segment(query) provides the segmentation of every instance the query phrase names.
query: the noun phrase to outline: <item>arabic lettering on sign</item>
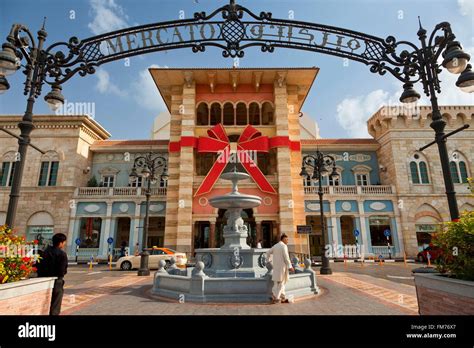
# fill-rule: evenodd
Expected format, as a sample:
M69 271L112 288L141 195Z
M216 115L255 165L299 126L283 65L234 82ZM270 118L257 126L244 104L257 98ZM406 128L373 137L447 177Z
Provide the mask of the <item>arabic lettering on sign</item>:
M297 46L299 45L342 51L353 54L362 54L365 50L365 43L357 38L329 32L303 26L282 24L282 25L267 24L252 22L242 22L243 33L230 30L227 22L172 24L155 28L144 28L140 30L131 30L113 35L98 41L91 41L91 44L98 45L100 52L106 57L136 50L162 46L170 46L184 44L197 44L212 41L226 41L253 42L258 41L280 43Z

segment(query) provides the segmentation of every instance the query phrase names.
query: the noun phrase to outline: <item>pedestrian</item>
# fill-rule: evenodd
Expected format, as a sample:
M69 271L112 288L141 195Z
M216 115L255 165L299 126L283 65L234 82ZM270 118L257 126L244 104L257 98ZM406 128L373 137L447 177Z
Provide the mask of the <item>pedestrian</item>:
M123 242L122 240L120 252L120 257L122 257L126 256L126 248L127 244L125 240Z
M136 256L140 255L139 245L138 241L135 246L135 251L134 255Z
M67 237L62 233L57 233L52 238L53 245L48 246L40 255L42 258L38 264L37 271L39 277L57 277L57 279L55 280L51 298L50 315L60 315L62 301L64 290L64 277L67 273L68 261L67 254L62 250L65 248Z
M262 249L262 240L260 239L257 244L257 249Z
M271 249L267 251L266 255L268 260L272 262L273 268L272 280L274 283L272 290L272 303L289 303L289 301L286 297L285 292L285 285L289 279L289 271L294 271L293 267L290 260L287 246L288 242L288 237L286 234L282 234L280 238L280 242L274 245Z

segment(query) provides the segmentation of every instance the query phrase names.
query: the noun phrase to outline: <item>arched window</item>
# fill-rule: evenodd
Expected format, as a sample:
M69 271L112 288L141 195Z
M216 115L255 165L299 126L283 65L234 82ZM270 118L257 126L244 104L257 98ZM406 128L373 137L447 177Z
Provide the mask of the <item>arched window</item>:
M220 104L218 103L214 103L211 105L210 114L210 123L211 125L215 125L222 122L222 108Z
M248 123L247 111L247 107L245 103L238 103L236 109L236 125L247 125Z
M410 169L412 181L413 184L429 184L429 177L428 168L426 162L422 157L420 154L416 153L417 154L414 154L411 161L410 162Z
M412 161L411 163L410 161L410 169L411 173L412 181L414 184L418 184L420 183L419 176L418 166L416 162Z
M49 151L41 157L41 161L40 176L39 174L38 186L56 186L59 166L59 157L57 153L53 151Z
M454 161L451 161L450 164L450 168L451 176L454 184L455 183L460 183L460 179L457 165L456 164Z
M223 124L226 125L234 125L234 107L232 103L226 103L224 106L224 114L223 112L224 117Z
M27 232L26 237L28 241L32 241L37 240L39 249L44 250L47 246L52 244L52 238L54 231L54 220L50 213L46 212L37 212L30 217L27 223Z
M207 104L203 102L199 104L196 112L197 122L196 120L196 125L209 125L209 108Z
M250 104L249 109L249 124L254 125L260 125L260 108L258 104L259 103L254 102Z
M13 178L15 166L19 159L15 152L11 151L3 155L2 160L1 158L2 162L0 168L0 186L11 186Z
M468 172L466 162L467 164L467 162L464 156L460 153L456 151L452 153L452 159L450 162L450 169L452 178L454 183L468 183L467 179L469 175Z
M265 102L262 107L262 125L269 125L273 124L274 120L274 111L273 107L270 102Z
M466 183L468 182L467 177L468 179L467 167L465 162L464 161L460 161L459 163L459 167L461 179L462 183Z

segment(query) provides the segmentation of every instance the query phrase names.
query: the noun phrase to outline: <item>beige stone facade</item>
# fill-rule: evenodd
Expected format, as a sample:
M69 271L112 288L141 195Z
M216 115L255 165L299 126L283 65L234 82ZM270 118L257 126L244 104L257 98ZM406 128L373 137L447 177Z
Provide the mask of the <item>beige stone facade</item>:
M384 107L377 111L367 122L369 132L380 145L378 152L379 163L382 167L381 176L382 183L394 185L396 187L401 226L403 233L403 241L407 254L413 256L418 252L416 231L418 225L439 223L450 220L441 166L437 146L432 146L420 153L418 149L434 140L434 130L430 128L431 116L431 107L422 106L413 113L397 107ZM466 124L471 127L447 139L447 146L450 160L454 162L459 161L465 162L467 166L467 175L472 177L474 169L474 123L473 118L474 106L441 106L441 113L447 123L446 133ZM459 183L454 186L460 211L474 210L474 200L465 183ZM410 162L414 160L415 153L427 164L428 183L414 183L411 176Z
M87 116L59 116L37 115L34 118L36 128L32 133L31 142L46 153L44 155L32 148L28 149L16 219L15 227L21 234L25 234L33 220L50 220L54 226L54 232L68 233L71 208L74 204L73 195L77 187L85 186L89 178L89 172L92 165L90 151L90 146L96 141L106 139L111 135L95 121ZM2 163L15 161L18 147L17 140L4 132L0 132L0 154ZM38 186L41 163L47 161L59 161L59 166L56 184L52 186ZM10 186L0 186L0 223L4 222L9 202ZM21 120L21 116L0 116L0 127L7 129L15 134L19 134L17 123Z

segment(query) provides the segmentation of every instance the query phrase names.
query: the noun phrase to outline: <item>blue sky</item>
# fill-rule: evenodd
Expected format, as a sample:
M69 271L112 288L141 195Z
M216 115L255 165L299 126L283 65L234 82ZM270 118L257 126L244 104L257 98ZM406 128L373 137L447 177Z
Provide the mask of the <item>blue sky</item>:
M99 68L96 74L83 77L75 76L63 86L63 93L68 102L78 103L82 102L95 103L95 119L109 131L114 139L149 139L153 119L165 108L147 70L151 65L173 67L232 67L233 59L223 58L219 49L208 48L205 53L195 54L189 49L161 52L131 58L129 66L123 61L108 63ZM297 67L318 66L321 70L302 110L319 123L322 138L367 137L365 122L382 104L397 102L401 89L400 82L388 74L382 77L371 73L365 65L352 61L346 66L341 58L301 51L278 49L270 56L255 49L246 49L244 58L240 59L240 67ZM474 1L462 0L335 0L331 1L309 0L243 0L236 1L257 13L270 10L275 18L288 18L290 10L295 15L293 19L330 25L355 30L384 38L389 35L414 42L418 28L417 15L421 16L423 25L429 32L440 21L449 21L457 37L470 54L474 56L474 30L473 23ZM48 32L47 44L66 40L73 36L83 39L98 34L130 26L177 19L182 10L188 19L197 11L209 12L228 2L211 0L2 0L0 4L0 36L3 42L13 23L25 24L35 33L40 27L44 16L48 16L46 28ZM23 114L26 104L26 98L23 94L24 74L19 72L8 77L11 87L8 92L0 96L0 114ZM440 100L442 105L455 104L470 105L474 104L473 96L459 91L454 84L457 77L444 71L441 76L443 90ZM45 85L42 96L36 102L34 112L38 114L51 113L42 98L50 89ZM421 86L416 88L421 94Z

